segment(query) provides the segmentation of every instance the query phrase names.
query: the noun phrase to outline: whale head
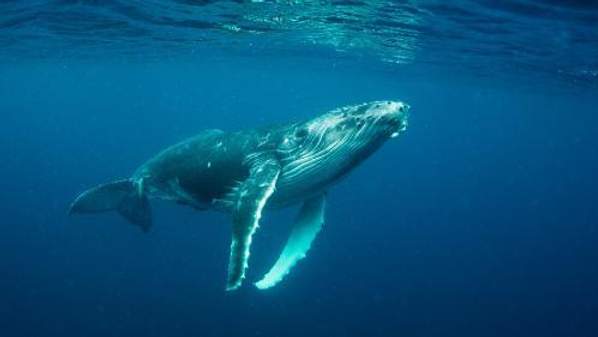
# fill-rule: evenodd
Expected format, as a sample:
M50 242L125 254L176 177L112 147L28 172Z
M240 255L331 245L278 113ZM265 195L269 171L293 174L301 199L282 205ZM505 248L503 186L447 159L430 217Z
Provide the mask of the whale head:
M344 107L330 113L328 117L339 122L338 128L352 136L354 141L372 142L372 140L392 138L397 136L407 129L409 111L410 107L406 103L398 101L375 101L358 105ZM334 133L339 131L329 130Z
M400 101L375 101L362 104L342 107L320 116L306 123L304 127L306 137L320 140L320 147L327 148L334 144L340 145L342 150L359 152L368 148L378 146L389 138L394 138L406 130L410 106Z
M305 190L305 193L312 193L325 187L337 180L372 154L388 139L396 137L406 130L409 111L409 105L399 101L376 101L367 103L339 108L319 116L304 123L296 124L287 135L279 149L284 167L281 181L279 185L281 189L296 190Z

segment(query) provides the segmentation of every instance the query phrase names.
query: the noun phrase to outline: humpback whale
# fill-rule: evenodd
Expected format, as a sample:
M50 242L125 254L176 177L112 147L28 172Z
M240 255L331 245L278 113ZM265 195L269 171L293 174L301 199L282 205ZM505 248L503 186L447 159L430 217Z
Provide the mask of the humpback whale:
M279 283L296 263L305 256L324 222L326 192L343 177L382 146L384 142L406 131L409 106L401 101L376 101L341 107L306 121L291 123L277 127L229 132L208 130L165 149L139 167L130 178L119 180L94 187L80 194L71 205L68 214L91 213L115 210L131 223L147 232L152 225L150 198L169 200L201 210L214 210L229 213L232 218L232 233L226 290L235 290L242 284L248 264L253 235L258 228L264 210L302 204L289 237L277 261L255 286L260 289L267 289Z

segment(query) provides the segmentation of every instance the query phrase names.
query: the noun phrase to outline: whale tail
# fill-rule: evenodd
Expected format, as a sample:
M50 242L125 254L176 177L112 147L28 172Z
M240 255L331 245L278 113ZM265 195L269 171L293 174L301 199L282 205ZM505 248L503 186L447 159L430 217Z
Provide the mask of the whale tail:
M90 189L80 194L71 205L68 214L75 214L94 213L115 210L131 223L138 226L145 232L149 231L152 224L151 213L151 208L147 196L144 194L142 182L125 179L97 186Z

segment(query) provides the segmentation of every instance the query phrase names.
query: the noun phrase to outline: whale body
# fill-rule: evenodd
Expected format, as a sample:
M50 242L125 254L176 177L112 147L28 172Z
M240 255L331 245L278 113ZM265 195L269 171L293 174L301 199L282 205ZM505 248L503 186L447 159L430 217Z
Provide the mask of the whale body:
M279 258L267 274L255 284L260 289L267 289L280 282L295 264L304 257L324 222L325 195L330 188L389 139L397 136L406 130L409 106L401 101L375 101L336 109L309 120L276 127L229 132L208 130L165 149L139 167L130 178L115 181L92 188L80 194L71 205L69 214L92 213L115 210L131 223L148 232L152 225L150 199L169 200L201 210L214 210L230 213L232 218L232 238L226 286L227 291L237 289L245 277L253 235L258 227L264 209L285 207L302 204L289 238Z

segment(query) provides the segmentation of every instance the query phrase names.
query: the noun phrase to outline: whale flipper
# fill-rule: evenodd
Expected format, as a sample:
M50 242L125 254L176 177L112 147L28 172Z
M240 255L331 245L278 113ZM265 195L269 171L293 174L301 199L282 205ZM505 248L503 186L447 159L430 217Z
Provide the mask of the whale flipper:
M280 165L275 159L267 159L260 161L252 166L249 177L230 194L230 199L226 201L232 202L233 212L232 240L230 252L226 290L234 290L240 286L245 275L245 271L247 267L252 237L258 227L262 212L269 198L274 191L277 179L280 173Z
M325 195L322 194L305 201L299 213L289 238L281 254L275 264L263 278L255 284L258 289L266 289L275 285L279 282L288 274L290 270L300 259L304 258L317 234L321 229L324 222L325 200Z

